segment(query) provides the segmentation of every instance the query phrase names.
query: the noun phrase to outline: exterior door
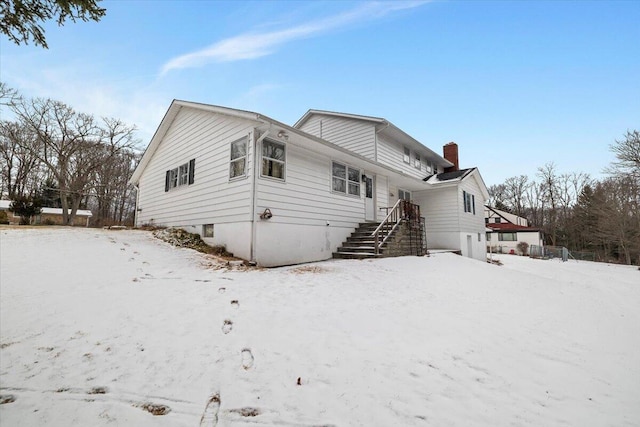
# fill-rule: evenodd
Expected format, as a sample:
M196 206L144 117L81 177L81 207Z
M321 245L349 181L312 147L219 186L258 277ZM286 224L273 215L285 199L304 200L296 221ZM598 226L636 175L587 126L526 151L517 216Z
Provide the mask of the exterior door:
M374 193L373 179L373 175L365 174L364 184L365 190L365 221L375 221L375 211L373 195Z

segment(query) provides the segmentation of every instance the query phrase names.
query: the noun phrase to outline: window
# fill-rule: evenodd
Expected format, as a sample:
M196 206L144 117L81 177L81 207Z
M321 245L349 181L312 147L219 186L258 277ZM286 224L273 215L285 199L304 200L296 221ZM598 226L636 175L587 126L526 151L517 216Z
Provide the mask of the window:
M433 164L428 160L425 161L426 165L426 168L428 173L434 173L433 170Z
M246 137L237 141L231 143L230 158L230 173L229 178L232 179L238 177L246 176L247 141Z
M411 195L409 191L398 189L398 195L399 199L404 200L411 200Z
M500 217L496 217L494 220L494 223L501 223L501 219Z
M285 180L285 163L286 159L285 154L285 144L274 141L265 139L262 144L262 166L261 175L265 177L270 177Z
M409 148L405 147L404 148L403 161L408 164L410 164L410 152Z
M517 233L513 232L507 232L503 233L498 233L498 240L501 241L516 241L517 239Z
M195 158L188 162L183 164L176 168L172 169L166 171L165 176L165 192L182 185L190 185L194 183Z
M488 224L489 222L489 218L485 218L485 224Z
M477 233L478 242L481 242L481 233Z
M188 182L188 175L189 165L190 164L186 163L179 167L179 173L178 171L179 179L178 185L186 185Z
M417 153L413 153L415 154L414 163L414 167L417 169L421 169L421 159L419 154Z
M334 192L338 192L356 196L360 196L360 170L336 162L332 162L332 189Z
M205 238L213 238L214 236L214 224L206 224L202 226L202 237Z
M474 215L476 214L475 205L475 196L465 191L463 191L463 198L464 212L472 213Z

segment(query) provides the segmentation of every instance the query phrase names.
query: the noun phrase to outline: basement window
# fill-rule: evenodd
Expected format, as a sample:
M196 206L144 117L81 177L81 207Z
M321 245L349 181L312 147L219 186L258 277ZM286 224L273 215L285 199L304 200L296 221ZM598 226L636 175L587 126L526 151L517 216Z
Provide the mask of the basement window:
M202 237L205 238L213 238L214 236L214 224L204 224L202 227Z

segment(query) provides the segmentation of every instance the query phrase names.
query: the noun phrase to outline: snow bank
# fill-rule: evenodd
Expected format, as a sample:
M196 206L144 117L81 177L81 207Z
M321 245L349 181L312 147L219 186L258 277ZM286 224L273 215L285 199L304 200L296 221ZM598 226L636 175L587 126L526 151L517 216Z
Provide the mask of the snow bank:
M0 425L94 425L179 426L208 425L365 426L636 425L640 424L640 273L635 268L602 264L532 260L521 257L500 257L505 266L495 266L449 254L421 258L407 257L369 261L333 261L270 270L232 271L212 267L213 259L189 249L179 249L152 238L148 232L42 228L0 231L0 394L16 399L0 406Z

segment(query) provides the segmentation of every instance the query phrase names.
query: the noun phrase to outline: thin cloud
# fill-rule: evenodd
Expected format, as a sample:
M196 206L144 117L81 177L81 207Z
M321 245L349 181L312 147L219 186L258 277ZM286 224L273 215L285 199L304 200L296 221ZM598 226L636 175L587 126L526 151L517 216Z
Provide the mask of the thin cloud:
M175 57L164 64L161 71L161 76L172 70L198 67L213 62L228 62L253 59L269 55L275 52L277 47L291 41L324 33L331 30L343 27L356 22L377 19L395 11L409 9L423 5L426 1L400 1L396 2L381 2L365 3L350 11L317 21L310 22L288 29L262 33L248 33L222 40L204 49Z

